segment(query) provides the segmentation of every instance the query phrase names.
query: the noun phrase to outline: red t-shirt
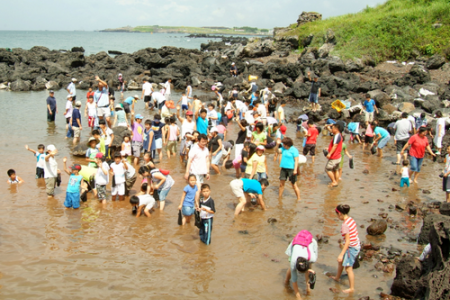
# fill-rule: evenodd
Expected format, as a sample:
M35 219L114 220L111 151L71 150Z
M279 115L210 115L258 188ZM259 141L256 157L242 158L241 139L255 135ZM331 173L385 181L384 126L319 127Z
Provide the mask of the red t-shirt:
M307 137L306 144L316 144L317 137L319 133L316 127L310 127L312 128L308 128L308 135L311 135Z
M341 135L340 133L335 135L334 136L328 148L328 152L332 152L331 151L334 145L337 145L337 147L333 154L331 155L330 160L332 160L341 159L341 155L343 140Z
M93 91L91 92L87 92L86 97L88 100L90 96L94 97L94 92Z
M428 140L426 136L422 138L417 134L415 134L408 140L408 144L412 145L411 146L409 151L409 155L419 159L424 157L425 155L425 150L428 145L429 145Z

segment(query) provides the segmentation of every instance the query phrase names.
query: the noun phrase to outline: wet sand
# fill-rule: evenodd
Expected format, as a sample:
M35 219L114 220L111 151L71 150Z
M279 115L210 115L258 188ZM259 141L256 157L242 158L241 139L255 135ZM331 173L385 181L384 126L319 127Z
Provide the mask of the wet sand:
M319 136L316 162L303 165L299 183L302 201L297 203L292 188L287 184L282 200L278 199L279 168L273 161L273 152L268 151L269 177L270 185L263 196L269 209L264 212L257 208L245 212L233 223L234 208L237 202L228 185L235 175L234 169L224 171L222 176L213 175L209 182L216 205L211 245L207 246L200 242L197 228L192 224L182 227L177 225L177 209L183 188L186 184L178 157L163 161L158 167L171 170L171 176L177 181L167 197L165 212L156 211L151 218L132 216L130 202L108 202L104 206L91 196L78 210L65 210L63 204L68 177L64 175L61 187L56 189L55 199L47 200L44 181L35 179L35 157L23 147L26 143L35 150L39 143L56 145L59 151L57 158L59 169L63 168L62 158L68 156L68 166L73 162L85 164L83 159L71 157L69 153L71 142L64 140L65 126L63 115L65 91L57 91L56 96L60 107L55 129L47 124L45 106L46 92L24 93L10 93L0 90L0 100L3 105L3 129L0 134L3 158L0 162L3 175L0 203L0 299L7 299L192 299L296 299L292 289L284 286L285 273L289 265L284 253L289 242L299 230L308 229L315 235L329 236L329 243L319 245L319 258L314 267L318 274L316 287L307 299L358 299L363 296L376 297L379 293L378 286L387 294L395 274L385 274L374 269L375 261L363 262L361 268L356 271L356 291L353 295L333 294L328 288L345 288L349 282L344 276L342 286L325 276L323 272L335 272L337 267L338 246L340 223L334 212L334 207L341 202L351 205L351 215L359 225L368 226L371 218L377 218L382 209L400 225L399 229L388 228L385 235L378 237L367 236L365 229L359 228L361 242L367 241L386 247L393 245L405 251L419 251L415 243L397 240L411 232L419 234L422 219L410 219L406 213L387 209L389 205L417 199L419 204L434 200L444 200L439 173L443 166L426 159L418 184L392 193L392 187L399 188L400 177L392 175L396 168L390 163L396 159L392 139L383 159L362 152L359 145L350 145L349 150L355 161L355 169L349 170L347 157L344 165L343 180L337 188L328 187L329 180L324 171L326 160L320 150L330 142L330 137ZM25 183L18 187L8 187L6 171L13 167ZM229 126L229 137L235 140L237 129L236 123ZM289 124L287 136L295 137L295 124ZM299 285L303 296L305 291L304 278L299 275ZM143 101L137 103L137 113L143 113ZM301 151L301 139L295 139L295 146ZM83 142L87 140L87 125L83 131ZM278 221L269 225L267 218L274 218ZM421 188L430 190L432 194L424 195ZM138 190L139 178L132 193ZM363 174L363 169L368 169L370 174Z

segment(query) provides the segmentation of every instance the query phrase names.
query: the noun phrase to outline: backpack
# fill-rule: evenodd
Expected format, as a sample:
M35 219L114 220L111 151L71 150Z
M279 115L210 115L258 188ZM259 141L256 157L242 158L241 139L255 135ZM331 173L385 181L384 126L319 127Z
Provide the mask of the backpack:
M292 245L300 245L307 248L308 256L308 261L310 260L311 256L310 251L308 247L312 242L313 237L311 233L310 232L306 230L302 230L297 234L293 240Z

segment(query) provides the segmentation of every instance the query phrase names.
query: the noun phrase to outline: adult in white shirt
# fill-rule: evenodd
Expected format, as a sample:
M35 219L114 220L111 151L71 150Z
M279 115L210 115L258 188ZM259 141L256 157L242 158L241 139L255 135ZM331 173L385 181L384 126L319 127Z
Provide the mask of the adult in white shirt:
M446 122L444 117L443 116L441 111L437 111L436 114L436 118L437 118L435 135L434 142L436 146L437 150L436 154L439 155L441 154L442 142L443 138L445 134L445 128Z
M153 92L151 97L153 100L155 106L158 107L159 111L159 114L161 114L162 107L164 106L166 99L164 95L162 93L158 92Z
M265 126L266 122L267 114L266 107L259 101L257 101L257 110L260 116L261 120L261 121Z
M182 163L184 161L186 140L186 135L187 133L192 134L196 129L196 124L194 120L193 119L193 112L189 110L186 113L186 117L185 119L180 116L180 111L181 107L177 106L177 117L181 124L181 133L180 154L180 159Z
M414 132L413 131L413 127L411 123L408 119L408 113L404 112L403 112L401 116L401 119L396 122L393 128L396 130L394 137L394 141L396 145L397 154L397 158L396 165L400 165L401 161L401 151L408 141L410 137L410 133ZM408 159L407 158L407 153L404 153L404 160Z
M215 105L211 103L209 105L208 103L207 118L207 119L211 121L211 126L215 127L216 126L218 125L218 115L216 110L215 109Z
M71 82L68 84L70 85L68 85L66 90L68 91L69 95L73 96L72 97L72 100L75 101L76 99L76 88L75 84L77 81L77 79L76 78L72 78Z
M68 94L65 109L65 113L64 115L66 119L66 131L67 129L66 138L74 137L73 136L73 131L71 130L70 119L72 116L73 109L73 105L72 101L73 101L72 95Z
M48 145L47 148L44 165L44 177L46 185L46 191L48 198L50 198L54 197L54 190L55 188L58 175L58 165L54 157L58 152L55 146L53 145Z
M142 92L141 99L144 99L145 107L147 109L149 108L149 104L151 100L151 96L154 90L153 89L152 84L147 80L149 79L145 78L143 80L144 83L142 88ZM153 110L153 107L152 108Z
M111 123L110 116L111 116L110 101L108 91L108 86L106 82L102 80L97 76L96 75L95 80L98 81L98 88L96 92L94 94L94 101L97 105L97 115L99 119L99 120L106 119L107 124L108 122L108 127L111 127Z
M197 185L200 191L200 189L205 177L208 181L210 177L210 171L209 173L210 166L209 151L207 147L208 137L204 134L200 134L198 137L198 143L193 146L189 152L189 157L188 162L186 168L185 179L187 180L190 174L195 175L197 180Z
M170 100L171 90L171 85L172 79L170 78L165 82L164 86L165 90L165 96L166 100Z
M126 178L125 185L125 196L129 196L129 193L132 188L134 185L137 179L136 169L127 162L124 163L127 165L127 169L125 173L125 180ZM125 156L125 153L122 153L126 151L121 151L121 156Z

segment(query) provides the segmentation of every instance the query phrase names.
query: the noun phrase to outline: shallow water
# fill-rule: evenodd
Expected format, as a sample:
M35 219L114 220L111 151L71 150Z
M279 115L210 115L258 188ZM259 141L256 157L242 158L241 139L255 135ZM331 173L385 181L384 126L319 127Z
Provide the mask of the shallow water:
M340 223L334 212L334 207L341 202L351 205L351 214L359 226L363 224L367 227L371 218L377 218L382 208L405 228L398 230L388 228L385 236L375 238L366 236L365 229L359 228L360 239L384 246L394 245L404 250L418 251L417 244L397 240L409 232L419 233L421 220L411 220L403 213L387 210L390 204L417 199L424 202L434 199L443 200L438 174L443 165L434 164L427 157L418 187L431 190L431 194L425 195L415 186L391 193L392 186L398 188L399 177L390 179L395 154L391 148L383 159L363 153L358 145L349 145L349 151L355 158L355 169L350 170L346 159L342 183L336 188L327 187L329 181L324 172L325 159L320 150L329 143L329 137L320 137L316 162L304 164L299 182L302 201L297 203L292 189L287 186L282 200L277 200L279 167L273 162L273 152L268 152L271 184L264 194L269 209L265 212L258 209L245 212L233 223L234 206L237 202L227 184L234 178L234 170L225 171L223 176L213 175L210 181L217 211L214 221L211 245L207 246L199 241L197 228L192 224L182 228L177 225L177 209L185 182L182 178L184 172L177 158L165 159L159 166L169 170L176 183L169 194L165 211L152 213L152 219L132 217L129 202L108 202L104 207L91 197L78 211L64 210L63 205L68 176L64 175L61 187L57 188L55 200L47 200L44 181L34 180L35 160L30 152L25 151L24 144L36 149L39 143L56 145L59 151L57 158L59 169L63 167L62 158L68 155L69 165L74 161L84 164L83 159L75 159L68 154L72 143L64 140L65 126L62 110L65 102L65 90L55 93L61 110L57 117L56 128L47 126L45 104L47 92L13 93L0 91L3 114L3 129L0 133L3 158L0 163L3 179L0 202L0 299L136 299L140 298L161 299L195 298L206 299L295 299L293 292L282 283L288 266L287 257L284 253L292 235L303 229L330 237L328 244L319 244L319 260L314 267L318 274L316 288L307 299L358 299L362 296L377 297L377 286L388 292L394 276L374 270L375 261L365 262L356 272L356 293L352 296L331 293L330 287L345 287L348 283L345 276L341 286L331 281L323 272L336 272ZM26 182L17 188L6 185L6 171L13 167ZM231 137L235 138L237 127L234 123L229 127ZM288 136L295 136L295 126L289 123ZM299 285L304 296L304 279L299 275ZM139 101L136 108L139 113L143 113L143 102ZM277 222L272 225L267 222L267 218L276 218ZM301 150L301 139L295 139L295 145ZM88 132L84 129L82 141L87 141ZM370 174L363 174L363 169L368 169ZM132 191L139 189L137 183ZM245 230L248 234L238 233Z

